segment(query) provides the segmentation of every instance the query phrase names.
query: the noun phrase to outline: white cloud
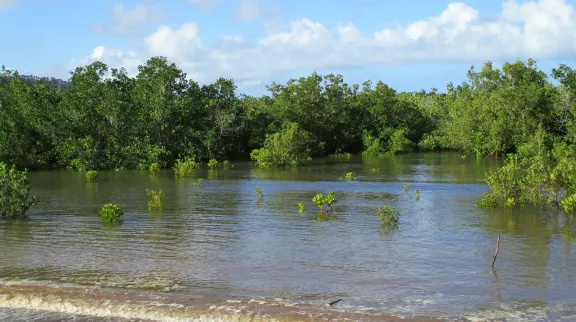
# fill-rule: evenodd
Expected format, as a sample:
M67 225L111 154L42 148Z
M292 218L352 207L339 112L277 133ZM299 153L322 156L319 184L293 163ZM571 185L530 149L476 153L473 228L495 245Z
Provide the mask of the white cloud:
M10 7L15 4L17 0L0 0L0 10L6 9Z
M262 4L261 0L239 0L238 4L235 9L232 17L236 20L242 21L255 20L261 17L262 11Z
M96 26L96 31L103 33L122 36L133 35L140 35L144 31L142 27L148 24L161 21L164 17L164 14L157 9L146 5L141 5L131 8L125 8L122 4L118 3L112 7L108 21L106 24L101 24Z
M576 17L574 8L564 0L543 0L520 3L510 0L504 3L502 12L497 18L487 19L477 10L462 3L452 3L438 15L403 26L376 31L369 35L363 34L351 23L330 28L308 19L293 21L287 29L281 32L271 32L258 41L247 41L238 36L224 36L219 42L206 44L202 41L197 26L192 23L185 24L176 30L163 26L144 39L144 48L136 53L125 53L104 47L93 53L89 61L99 57L106 63L133 66L136 61L144 61L153 55L164 55L177 64L199 82L210 82L219 77L230 77L247 86L265 83L273 77L296 71L329 70L350 67L380 66L399 63L448 61L457 62L514 59L531 57L538 59L561 57L576 54Z

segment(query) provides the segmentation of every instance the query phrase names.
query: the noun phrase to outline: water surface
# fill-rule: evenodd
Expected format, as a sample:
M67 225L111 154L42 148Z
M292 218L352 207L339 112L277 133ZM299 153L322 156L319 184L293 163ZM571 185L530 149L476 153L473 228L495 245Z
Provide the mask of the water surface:
M236 163L233 169L214 171L202 170L197 174L205 179L202 187L194 186L192 179L175 179L171 171L162 171L154 176L142 171L102 172L96 183L87 183L83 174L64 171L30 173L32 192L42 199L26 219L0 220L0 319L45 320L115 320L131 319L184 320L204 314L225 314L213 319L232 319L268 316L279 319L320 319L379 320L383 318L406 317L426 319L570 320L576 318L576 236L575 219L553 209L488 210L476 209L473 204L486 190L482 177L496 162L450 153L435 153L381 158L323 159L297 169L261 170L248 163ZM315 221L316 206L310 201L314 194L335 191L337 200L332 221ZM382 229L375 209L388 203L401 211L400 223L396 229ZM120 225L103 224L95 214L107 202L117 203L126 213ZM162 189L166 197L162 214L148 213L146 189ZM502 239L494 271L490 265L498 233ZM359 179L351 182L341 180L351 170ZM265 196L259 203L255 188L260 186ZM303 202L308 213L299 214L297 202ZM344 300L331 307L325 305L336 299ZM415 197L415 190L420 190L420 200Z

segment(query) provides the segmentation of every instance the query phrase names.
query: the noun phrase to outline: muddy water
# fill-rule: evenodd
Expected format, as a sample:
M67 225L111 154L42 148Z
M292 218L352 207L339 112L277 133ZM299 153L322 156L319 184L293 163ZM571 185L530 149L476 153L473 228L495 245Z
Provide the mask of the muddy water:
M385 158L322 159L296 170L260 170L247 163L237 163L233 169L197 173L204 178L203 186L194 186L191 179L176 179L169 170L153 176L141 171L102 172L96 183L87 183L82 174L63 171L30 173L33 192L42 199L26 219L0 220L0 320L20 321L49 321L210 320L233 321L270 319L283 320L393 320L402 316L420 320L543 320L576 319L576 219L553 210L525 209L511 211L475 209L473 204L486 190L482 180L485 171L497 164L470 156L464 160L457 154L414 154ZM334 190L338 199L332 220L316 221L317 208L310 199L317 193ZM115 225L102 224L96 214L102 204L110 202L118 204L125 212L123 223ZM400 224L394 229L381 229L376 209L389 203L401 211ZM148 213L146 189L162 189L166 197L162 214ZM490 265L498 233L502 239L494 271ZM359 179L351 182L340 179L353 170ZM308 213L299 214L297 203L303 202ZM260 186L265 197L259 202L255 189ZM326 304L337 299L344 300L330 307Z

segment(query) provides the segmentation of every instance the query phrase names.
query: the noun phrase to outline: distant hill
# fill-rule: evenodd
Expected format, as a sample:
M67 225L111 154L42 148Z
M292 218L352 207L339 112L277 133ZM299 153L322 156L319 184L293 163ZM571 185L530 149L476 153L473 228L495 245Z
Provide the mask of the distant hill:
M20 80L21 79L28 84L32 84L36 81L47 81L54 85L57 88L61 90L67 90L69 87L70 83L67 81L59 79L52 77L41 77L30 75L19 75Z

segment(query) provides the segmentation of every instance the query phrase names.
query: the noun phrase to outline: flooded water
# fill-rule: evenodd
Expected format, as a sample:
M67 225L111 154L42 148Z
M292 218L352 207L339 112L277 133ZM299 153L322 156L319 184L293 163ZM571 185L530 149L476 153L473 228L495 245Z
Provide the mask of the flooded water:
M551 209L487 210L475 209L474 204L486 190L482 175L496 163L450 153L414 154L383 158L322 159L302 168L261 170L248 163L236 163L234 168L212 172L200 170L203 186L195 186L192 179L176 179L171 171L163 171L154 176L144 171L102 172L96 183L87 183L82 173L63 171L30 173L33 191L41 200L26 219L0 219L0 320L21 321L130 321L153 320L172 321L341 320L368 321L406 319L427 320L576 320L576 219ZM311 201L314 194L335 191L334 219L323 221L316 220L317 207ZM125 213L122 224L103 224L97 216L98 209L106 202L117 203ZM382 229L376 210L388 203L402 212L396 229ZM146 189L162 189L166 197L161 215L148 213ZM501 235L500 251L493 270L491 266L497 235ZM340 180L351 170L358 176L356 181ZM256 187L260 187L265 197L258 202ZM297 203L302 202L308 213L299 213ZM343 299L330 307L328 303Z

